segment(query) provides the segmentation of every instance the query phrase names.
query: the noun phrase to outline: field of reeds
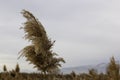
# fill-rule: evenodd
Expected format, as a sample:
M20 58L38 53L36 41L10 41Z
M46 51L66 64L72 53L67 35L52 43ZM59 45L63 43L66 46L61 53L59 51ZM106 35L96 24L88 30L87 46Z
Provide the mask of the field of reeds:
M49 73L45 74L39 73L24 73L20 72L20 68L18 64L17 64L15 69L10 71L7 71L7 69L5 65L3 67L3 72L0 73L0 80L120 80L120 66L115 60L113 56L110 60L110 61L107 67L106 66L106 70L105 73L98 73L97 70L93 69L90 69L88 73L84 73L76 74L74 71L68 74L59 73L56 71L58 73Z

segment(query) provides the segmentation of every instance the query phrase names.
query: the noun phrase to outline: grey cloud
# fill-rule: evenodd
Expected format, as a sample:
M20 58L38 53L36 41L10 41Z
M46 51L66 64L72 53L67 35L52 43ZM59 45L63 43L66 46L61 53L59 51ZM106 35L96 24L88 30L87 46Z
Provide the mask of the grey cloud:
M76 0L54 0L50 1L40 0L32 1L34 0L28 1L23 0L19 1L15 0L11 1L3 0L5 1L1 1L0 5L1 13L0 18L1 16L0 23L0 38L1 36L0 45L1 57L3 53L13 55L15 54L26 45L28 45L27 41L26 41L22 38L24 34L23 30L19 30L19 28L25 20L20 13L22 9L26 9L32 12L42 23L45 27L50 38L51 38L56 41L55 45L54 50L59 53L59 55L64 57L67 63L63 65L65 66L80 65L90 63L92 64L92 62L97 64L98 63L102 62L107 61L109 57L113 55L117 58L119 56L120 50L119 52L120 44L120 37L119 39L120 30L119 32L120 26L120 19L119 12L120 14L119 8L120 8L119 4L119 0L112 1L106 0ZM24 62L20 60L19 63ZM27 64L25 62L24 66Z

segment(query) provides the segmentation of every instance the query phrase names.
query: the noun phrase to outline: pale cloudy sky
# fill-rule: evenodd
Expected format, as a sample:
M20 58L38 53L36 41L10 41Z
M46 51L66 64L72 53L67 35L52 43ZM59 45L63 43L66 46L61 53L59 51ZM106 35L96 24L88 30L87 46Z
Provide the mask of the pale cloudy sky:
M32 69L32 66L27 64L29 63L22 58L18 60L17 61L18 53L19 51L27 45L28 45L28 42L22 38L24 35L24 31L19 29L25 21L25 20L20 12L24 9L25 9L33 13L41 22L44 26L46 30L48 35L52 40L56 40L53 50L57 53L62 57L64 58L66 62L63 66L64 67L78 66L85 65L104 63L108 62L111 56L115 56L116 60L120 60L120 4L119 6L120 2L119 0L0 0L0 70L2 70L3 63L4 64L5 64L10 68L14 68L17 62L19 63L21 68L24 69Z

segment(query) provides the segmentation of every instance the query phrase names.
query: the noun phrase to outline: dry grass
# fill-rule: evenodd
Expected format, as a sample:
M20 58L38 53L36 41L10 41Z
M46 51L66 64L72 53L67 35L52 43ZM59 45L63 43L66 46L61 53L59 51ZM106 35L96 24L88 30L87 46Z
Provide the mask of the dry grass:
M117 64L113 56L110 60L110 62L107 67L106 69L106 73L97 73L97 71L93 69L90 69L88 73L85 73L77 74L74 72L73 72L69 74L62 74L58 73L60 74L56 73L52 74L53 73L49 74L46 74L46 75L38 73L20 73L19 71L15 70L14 70L7 72L6 71L1 73L0 74L0 80L120 80L120 72L119 74L120 69L119 64Z

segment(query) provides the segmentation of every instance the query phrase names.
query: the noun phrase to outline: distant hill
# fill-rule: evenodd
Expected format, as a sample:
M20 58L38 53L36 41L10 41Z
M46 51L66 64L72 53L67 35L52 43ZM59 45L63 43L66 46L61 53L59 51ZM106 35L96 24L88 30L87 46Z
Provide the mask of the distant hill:
M107 65L106 63L100 63L102 64L94 65L88 65L75 67L70 67L61 69L61 72L64 74L68 74L72 72L73 71L78 74L81 73L88 73L88 70L93 68L94 69L98 71L98 73L102 73L101 72L105 73Z

